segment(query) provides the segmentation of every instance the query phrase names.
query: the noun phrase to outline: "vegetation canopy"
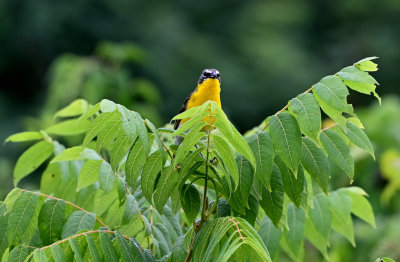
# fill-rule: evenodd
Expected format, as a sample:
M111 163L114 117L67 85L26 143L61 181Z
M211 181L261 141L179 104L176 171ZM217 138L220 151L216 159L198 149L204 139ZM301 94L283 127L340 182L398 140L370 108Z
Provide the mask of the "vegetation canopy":
M36 141L19 157L14 170L14 186L46 162L46 167L41 176L40 190L36 193L15 187L0 204L0 255L3 261L192 261L274 261L282 251L295 261L303 261L305 238L327 259L331 230L339 233L355 246L352 214L375 227L374 216L365 191L359 187L329 188L330 168L336 165L352 182L354 178L354 162L349 149L350 142L374 156L373 148L351 105L347 103L348 88L380 98L375 91L377 82L368 72L378 70L371 56L330 76L325 77L306 91L289 101L288 105L242 137L216 102L209 101L200 106L177 115L174 119L191 119L176 130L167 127L157 128L140 114L107 99L91 106L84 100L76 100L55 114L55 123L44 130L18 133L7 138L6 142ZM321 130L321 110L336 123ZM70 136L82 136L81 143L68 146L62 144ZM174 136L183 136L183 142L179 145L174 144Z

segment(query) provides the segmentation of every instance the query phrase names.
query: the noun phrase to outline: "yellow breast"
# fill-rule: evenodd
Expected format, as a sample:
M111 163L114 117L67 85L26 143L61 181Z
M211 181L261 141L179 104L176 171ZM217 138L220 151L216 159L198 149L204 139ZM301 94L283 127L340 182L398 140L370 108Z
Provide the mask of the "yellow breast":
M188 102L186 109L187 110L201 105L209 100L214 101L221 107L220 94L221 89L219 80L215 79L207 79L202 82L202 83L198 85L195 91L191 96ZM190 119L185 119L181 121L181 125L182 124L189 120Z

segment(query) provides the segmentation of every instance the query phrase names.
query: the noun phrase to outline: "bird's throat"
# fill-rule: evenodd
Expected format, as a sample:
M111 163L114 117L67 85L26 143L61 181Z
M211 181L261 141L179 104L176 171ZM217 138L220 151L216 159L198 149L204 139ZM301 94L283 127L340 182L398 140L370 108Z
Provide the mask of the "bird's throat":
M220 94L221 89L219 80L215 79L207 79L197 86L197 87L194 93L192 94L190 100L189 98L187 109L189 109L195 107L200 106L204 103L209 100L214 101L221 107Z

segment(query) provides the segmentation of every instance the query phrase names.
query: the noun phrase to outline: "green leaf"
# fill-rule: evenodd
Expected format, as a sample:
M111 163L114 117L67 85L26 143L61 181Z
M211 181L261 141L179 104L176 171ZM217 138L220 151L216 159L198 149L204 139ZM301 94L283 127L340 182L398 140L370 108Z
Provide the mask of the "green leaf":
M175 116L172 120L174 120L185 119L190 118L197 114L199 112L204 110L209 104L208 102L204 103L203 104L203 105L189 109Z
M23 192L17 199L14 204L10 212L8 223L8 239L10 244L14 243L15 241L20 239L24 234L26 232L35 213L36 207L38 204L38 196L36 193L28 192Z
M241 198L241 202L245 207L249 208L249 206L248 201L251 188L253 181L253 172L252 167L249 161L242 156L238 156L236 159L236 163L238 167L239 175L239 184L234 194L238 196L238 198Z
M130 136L122 135L117 137L113 144L110 156L110 160L111 164L113 170L116 170L118 167L123 158L127 155L128 151L131 147L134 141Z
M112 170L111 166L105 161L102 161L99 172L99 180L100 188L104 190L106 192L110 192L112 189L115 183L115 177Z
M175 165L179 164L184 158L187 152L193 148L199 141L201 139L205 136L205 133L201 131L206 124L204 121L201 121L191 129L177 150L176 155L173 161Z
M330 205L329 200L324 194L320 194L313 198L314 209L310 209L308 214L309 218L306 221L305 235L316 248L319 249L326 259L328 259L327 248L329 245L329 235L331 227L332 220L331 213L329 207Z
M64 255L64 251L62 249L59 245L53 245L51 246L51 250L52 258L53 258L55 262L65 262L66 260Z
M375 91L377 83L378 84L376 80L366 72L365 72L359 68L354 66L350 66L343 69L339 72L337 74L343 81L344 83L352 89L358 92L366 94L370 94L373 93L378 100L380 104L381 100L381 99L377 93Z
M147 157L148 153L149 155L151 145L150 145L149 141L149 137L146 125L145 125L144 121L139 113L135 112L133 112L134 116L136 119L136 123L139 136L140 139L143 145L144 151Z
M378 70L377 66L378 65L370 60L373 60L379 58L375 56L373 57L368 57L361 60L355 63L354 62L354 67L355 66L364 71L368 71L371 72L376 71Z
M80 146L76 146L74 147L68 148L63 151L53 159L52 159L51 163L67 161L78 160L101 160L101 157L94 150Z
M98 103L89 108L89 110L88 110L82 115L78 118L79 122L81 120L85 120L97 113L99 112L100 108L100 103Z
M181 199L182 206L186 216L189 226L194 221L198 214L200 209L200 194L195 186L191 185L187 185L185 184L181 189L180 195Z
M281 113L270 118L270 132L271 136L274 146L282 159L290 169L294 172L295 176L297 176L297 170L300 162L301 146L301 133L299 127L295 118L291 114L284 112Z
M336 231L341 234L348 239L351 244L355 247L354 231L353 226L352 217L351 219L352 199L348 195L344 194L340 194L334 191L329 194L330 208L332 216L332 228Z
M89 234L85 234L86 240L88 244L89 250L91 257L91 259L95 262L100 262L100 256L97 250L97 249L96 245L94 241Z
M348 146L342 137L336 132L328 129L321 132L320 135L320 139L324 148L328 154L328 157L333 160L334 163L343 171L348 175L351 180L353 179L354 175L354 161L350 154L350 151Z
M304 172L301 166L298 169L297 179L294 174L285 164L278 156L275 160L275 162L279 168L282 176L282 178L284 189L285 192L294 204L298 207L299 207L302 201L302 193L304 190Z
M371 225L371 226L375 228L376 227L375 222L375 220L372 208L370 204L366 198L365 197L365 192L356 187L348 187L350 188L345 188L338 190L339 194L345 194L351 197L352 201L352 213Z
M13 248L8 257L8 258L7 262L24 262L27 257L29 253L29 249L28 247L23 245L18 245L20 246L16 246L14 249Z
M69 238L68 240L71 248L74 254L75 261L78 262L83 262L83 258L78 244L77 241L73 238Z
M256 170L255 175L258 180L265 186L270 190L271 190L270 182L272 170L273 166L274 152L272 141L268 133L264 132L260 132L251 136L248 138L249 144L255 158L256 162Z
M44 250L38 249L37 249L33 252L34 260L36 262L46 262L48 261L47 256Z
M107 99L103 99L100 103L100 108L102 112L112 112L116 110L116 104L113 102Z
M271 178L271 192L263 188L262 195L262 199L260 202L261 207L263 208L266 214L271 220L274 225L278 227L280 220L282 216L283 204L284 191L282 179L280 171L277 165L274 163Z
M365 150L367 152L375 159L375 157L373 147L368 137L361 128L360 128L356 125L350 122L347 122L346 125L347 129L347 133L346 134L350 141L360 148Z
M102 231L101 230L99 234L100 236L100 242L101 250L103 254L104 258L104 261L117 262L119 261L117 254L115 250L112 242L108 235Z
M6 204L2 203L0 205L0 260L2 256L2 255L8 247L8 231L7 229L8 225L9 213L6 213L7 209Z
M116 232L117 245L121 255L122 260L128 262L133 262L135 261L132 253L127 242L126 241L122 236L120 233Z
M306 218L303 210L292 205L289 205L287 212L287 219L289 230L284 231L283 236L291 253L292 253L296 256L300 255L304 240L304 231Z
M17 161L16 165L14 169L14 185L16 186L20 180L35 170L52 155L54 147L51 142L44 141L40 141L29 148L21 155Z
M326 194L328 191L328 186L329 172L330 174L329 167L329 163L327 158L325 154L322 149L317 146L310 138L304 137L302 143L302 148L301 161L304 168L311 176L323 190Z
M237 165L236 166L235 156L232 150L229 145L222 136L214 134L212 134L211 137L214 144L218 152L222 159L223 163L231 178L235 184L235 188L237 188L239 184L239 171Z
M85 137L83 141L83 145L86 145L101 132L102 132L105 126L111 121L117 121L117 114L109 113L102 113L92 122L86 133Z
M44 138L40 132L26 131L27 132L22 132L14 134L8 137L5 141L6 142L25 142L27 141L40 140Z
M317 102L312 94L308 93L303 93L290 101L289 110L296 114L299 126L301 130L304 134L312 139L318 143L318 138L321 127L321 115L320 108Z
M278 253L279 247L279 243L282 235L282 231L274 226L274 225L268 217L264 217L260 225L260 230L259 228L258 233L266 246L268 247L268 250L273 261L277 261L275 259Z
M199 113L192 117L182 125L176 130L174 132L172 135L172 137L178 136L193 127L200 124L201 123L205 125L206 124L205 119L205 117L210 113L205 110L201 111Z
M71 117L78 116L82 114L87 111L88 107L88 104L86 100L82 99L78 99L74 101L67 106L60 110L55 114L55 117Z
M143 170L141 176L141 181L142 191L147 200L151 203L152 203L152 195L154 191L154 187L156 179L162 167L162 160L160 151L159 150L151 154L148 159L143 168Z
M38 222L38 226L40 234L40 237L44 245L48 245L61 239L61 235L63 228L65 220L65 202L62 200L51 199L47 199L44 203L40 211Z
M100 160L90 160L86 161L81 170L79 174L77 188L76 190L77 192L83 188L88 186L98 181L99 180L99 176L100 166L102 165L102 161Z
M347 104L347 97L349 93L347 88L340 78L337 76L327 76L320 80L320 82L314 85L313 92L326 103L330 107L341 112L345 112L349 114L353 114L353 109L351 105Z
M240 215L240 217L243 217L250 225L254 226L256 221L259 210L259 202L258 198L257 198L251 194L249 194L248 201L248 208L245 208L245 213L244 215Z
M122 215L122 220L121 224L124 225L124 224L128 224L134 215L137 214L138 211L137 211L139 207L138 208L138 204L136 201L134 196L132 195L126 195L124 210L123 217Z
M379 258L374 262L394 262L396 261L392 259L387 257L382 257L384 258Z
M133 140L134 139L136 138L137 134L137 130L134 116L132 112L125 107L121 105L117 105L118 110L121 115L122 127L126 135Z
M346 118L342 115L342 111L334 109L326 103L315 93L314 94L314 95L320 106L325 113L341 127L345 130L346 128Z
M195 262L200 261L228 261L237 252L241 253L241 258L246 257L251 261L271 261L268 251L255 230L245 219L236 217L222 217L210 221L204 225L201 231L197 235L194 243L193 256L192 260Z
M222 198L218 200L217 211L217 217L223 217L230 216L231 214L231 209L229 205L227 200Z
M101 149L108 149L112 148L113 143L116 137L120 134L120 130L122 129L122 123L120 117L120 115L116 112L112 113L111 114L110 119L107 120L102 127L101 132L98 134L96 142L96 146L98 151Z
M236 151L247 159L251 164L256 171L256 163L255 158L249 145L248 145L243 137L229 121L227 117L223 111L219 106L213 106L216 110L215 116L217 120L214 125L223 135L225 139Z
M66 120L62 122L55 124L51 126L46 129L45 130L46 133L50 134L63 136L76 135L84 133L88 130L91 124L91 121L87 120L69 119L71 120Z
M155 136L155 140L161 153L162 159L163 159L163 163L165 163L167 159L164 149L163 144L160 137L158 133L158 131L154 124L147 119L144 121L147 122L149 126L151 131L154 135Z
M159 212L162 212L164 206L178 182L178 178L179 174L176 171L173 166L167 166L161 173L161 175L155 191L153 195L154 204Z
M63 239L76 234L77 233L83 230L91 230L94 228L96 220L96 215L93 213L88 213L84 211L74 211L68 218L65 224L64 225L62 233L62 237Z
M128 155L128 156L125 167L125 171L128 184L133 188L145 164L147 156L141 140L137 140L135 144L133 146Z

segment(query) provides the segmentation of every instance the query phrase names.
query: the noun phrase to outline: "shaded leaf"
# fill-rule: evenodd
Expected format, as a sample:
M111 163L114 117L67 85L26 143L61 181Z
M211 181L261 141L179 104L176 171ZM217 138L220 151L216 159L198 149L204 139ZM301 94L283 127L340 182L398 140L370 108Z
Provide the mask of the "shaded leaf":
M328 191L329 167L329 163L325 154L322 149L317 146L310 138L304 137L302 144L302 148L301 161L304 168L311 176L323 190L326 194Z
M262 199L260 202L261 207L263 208L266 214L271 220L275 227L278 227L282 214L283 203L284 191L282 179L280 171L277 165L275 163L272 170L271 183L271 192L265 189L262 192Z
M191 185L184 185L181 189L180 195L181 199L182 206L189 224L190 224L194 221L198 214L200 209L200 194L195 186Z
M304 172L301 166L298 168L297 179L294 174L285 164L278 156L275 160L275 162L279 168L281 173L283 184L284 190L285 192L294 204L298 207L299 207L302 201L302 193L304 190Z

